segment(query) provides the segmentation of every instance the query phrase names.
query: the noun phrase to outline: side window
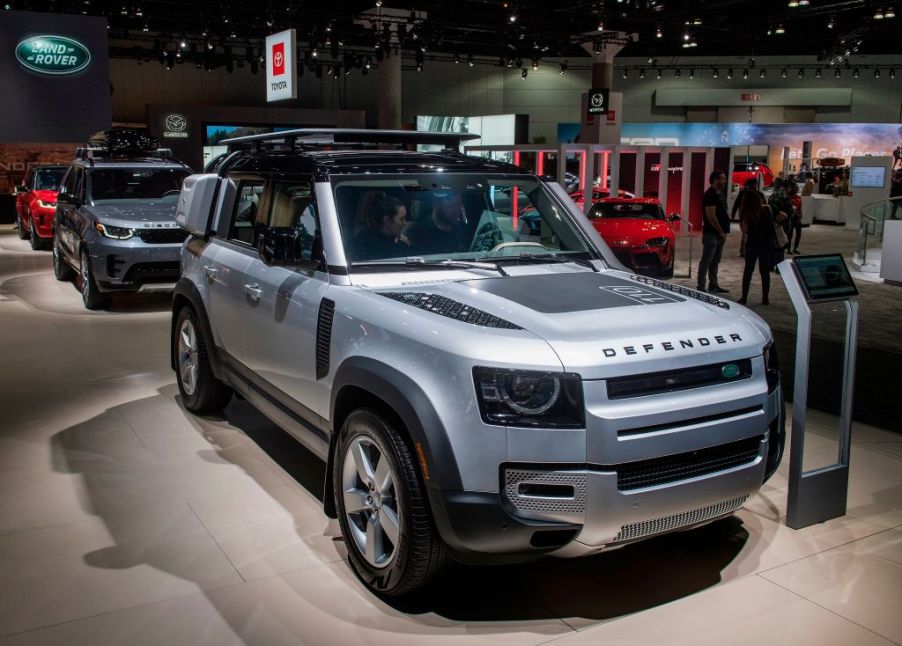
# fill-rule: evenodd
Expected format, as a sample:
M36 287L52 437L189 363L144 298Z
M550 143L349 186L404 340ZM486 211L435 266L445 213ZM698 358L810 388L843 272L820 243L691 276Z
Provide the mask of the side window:
M69 168L62 182L60 193L64 195L74 195L75 171L75 167L69 167Z
M264 188L264 180L242 180L238 183L235 207L227 237L231 240L249 245L256 246L259 229L263 226L265 219L261 211L260 205Z
M28 172L23 182L24 186L25 186L26 190L33 190L34 186L35 170L31 168Z
M313 194L313 181L300 180L296 181L280 182L273 184L272 203L268 225L272 227L297 229L298 234L297 240L304 260L312 260L314 245L318 232L318 216Z
M80 200L84 199L84 188L86 174L82 168L77 167L73 170L75 171L74 186L72 194Z

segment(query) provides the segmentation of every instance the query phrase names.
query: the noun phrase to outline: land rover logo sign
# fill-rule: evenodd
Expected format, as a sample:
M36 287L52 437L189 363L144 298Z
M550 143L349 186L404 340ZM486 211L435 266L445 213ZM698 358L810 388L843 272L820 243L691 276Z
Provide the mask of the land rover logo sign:
M722 365L721 372L723 377L727 379L732 379L736 377L740 374L740 369L738 365L733 363Z
M77 73L87 68L91 61L91 55L88 49L81 43L71 38L60 36L42 35L28 38L20 42L15 49L15 54L18 61L22 66L37 73L51 75L68 75Z

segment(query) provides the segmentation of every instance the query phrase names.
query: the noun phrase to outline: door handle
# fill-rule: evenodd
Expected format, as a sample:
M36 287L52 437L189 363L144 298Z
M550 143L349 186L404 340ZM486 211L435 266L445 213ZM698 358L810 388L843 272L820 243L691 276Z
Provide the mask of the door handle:
M245 284L244 287L246 294L251 297L252 300L259 300L262 294L262 290L257 282L252 284Z
M213 280L219 272L219 269L214 265L204 265L203 270L208 280Z

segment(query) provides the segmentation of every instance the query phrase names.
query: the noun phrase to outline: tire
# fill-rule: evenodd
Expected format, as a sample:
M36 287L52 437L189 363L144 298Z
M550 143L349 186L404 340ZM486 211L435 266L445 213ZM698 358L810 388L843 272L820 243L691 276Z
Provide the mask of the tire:
M45 245L44 240L39 237L36 230L36 227L32 219L29 238L30 240L30 245L32 250L42 250Z
M394 428L372 410L358 409L350 414L341 428L332 465L334 493L339 522L352 568L365 585L379 595L398 597L422 590L442 574L450 562L447 550L435 528L424 486L419 476L418 467L407 444Z
M80 254L80 267L79 278L80 288L84 305L88 310L100 310L108 307L111 299L109 294L106 294L100 291L93 274L93 270L87 250L82 248Z
M56 236L54 236L52 244L52 253L54 274L57 280L62 281L71 281L75 276L75 272L64 259Z
M20 215L17 215L17 233L19 239L24 240L28 238L28 233L27 233L22 219Z
M173 329L172 352L176 360L177 383L185 408L195 414L220 414L231 399L234 392L229 386L217 379L213 372L209 357L209 342L206 338L194 312L190 307L186 306L180 310Z
M668 267L661 273L661 278L666 279L672 279L674 275L674 262L672 261Z

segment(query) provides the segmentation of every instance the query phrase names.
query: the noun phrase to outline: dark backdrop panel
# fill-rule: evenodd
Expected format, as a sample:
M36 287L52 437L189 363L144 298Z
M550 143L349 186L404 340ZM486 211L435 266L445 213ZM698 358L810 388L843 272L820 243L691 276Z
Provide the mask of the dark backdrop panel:
M106 18L19 11L1 11L0 16L0 76L5 94L0 104L0 143L22 143L85 142L90 134L111 127L110 81ZM91 55L90 65L82 71L71 75L47 75L28 70L17 61L14 50L24 38L41 35L62 36L77 40L87 47Z

